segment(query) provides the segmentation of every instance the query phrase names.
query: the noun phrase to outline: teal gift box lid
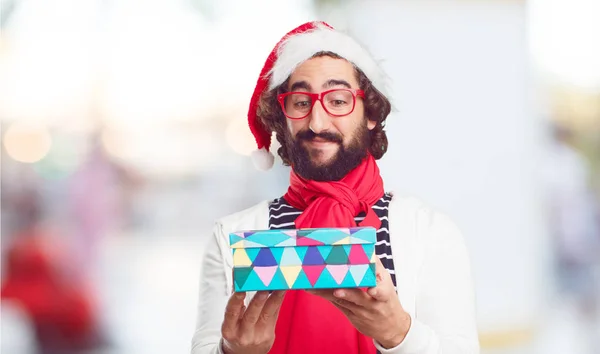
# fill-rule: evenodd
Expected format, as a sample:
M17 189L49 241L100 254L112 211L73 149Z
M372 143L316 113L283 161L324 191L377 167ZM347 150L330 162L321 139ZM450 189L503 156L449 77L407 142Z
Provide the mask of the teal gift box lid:
M375 253L376 231L373 227L355 227L353 228L319 228L242 231L230 233L230 245L233 255L233 272L234 288L236 292L269 290L285 290L372 287L376 285L375 269Z

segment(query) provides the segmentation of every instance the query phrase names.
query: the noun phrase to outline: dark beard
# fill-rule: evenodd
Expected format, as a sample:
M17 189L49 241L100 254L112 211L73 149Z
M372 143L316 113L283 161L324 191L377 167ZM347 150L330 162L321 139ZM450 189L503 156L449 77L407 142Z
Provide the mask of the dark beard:
M299 131L295 139L291 139L287 130L287 142L293 169L298 175L307 180L324 181L337 181L341 179L352 170L358 166L367 155L367 147L370 143L369 131L365 124L355 131L354 137L348 147L344 146L342 137L337 134L329 132L325 132L317 134L309 130ZM310 152L302 143L308 142L318 137L327 141L336 143L340 146L337 152L331 160L324 164L317 165L312 162Z

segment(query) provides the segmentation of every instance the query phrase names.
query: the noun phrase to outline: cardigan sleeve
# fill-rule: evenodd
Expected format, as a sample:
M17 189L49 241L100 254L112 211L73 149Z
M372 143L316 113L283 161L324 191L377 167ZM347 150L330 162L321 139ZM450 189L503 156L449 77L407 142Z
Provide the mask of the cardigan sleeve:
M411 326L405 339L397 347L385 349L375 342L377 349L383 354L479 354L479 346L475 315L475 299L468 252L461 232L452 220L443 213L431 213L429 227L422 233L425 251L418 275L415 305L415 314L412 318Z
M191 354L223 354L220 343L221 339L221 327L224 316L226 305L232 292L230 288L227 274L231 272L224 259L223 252L229 250L224 250L221 236L222 230L218 222L213 229L213 236L208 243L203 259L201 269L200 284L199 289L200 289L196 330L193 336Z

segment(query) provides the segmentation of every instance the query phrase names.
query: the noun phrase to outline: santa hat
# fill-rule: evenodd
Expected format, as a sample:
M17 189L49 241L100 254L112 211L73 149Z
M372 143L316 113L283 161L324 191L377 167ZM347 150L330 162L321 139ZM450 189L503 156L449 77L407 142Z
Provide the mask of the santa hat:
M303 24L286 34L278 43L268 57L261 72L251 99L248 114L248 121L250 129L255 138L258 149L252 153L252 159L256 167L262 170L267 170L272 167L274 160L273 154L269 151L271 143L271 132L259 120L257 116L258 101L263 92L276 88L288 79L297 66L309 59L315 54L322 51L332 52L347 60L360 69L370 80L375 88L386 95L386 77L376 61L372 58L368 51L352 38L324 22L316 21Z

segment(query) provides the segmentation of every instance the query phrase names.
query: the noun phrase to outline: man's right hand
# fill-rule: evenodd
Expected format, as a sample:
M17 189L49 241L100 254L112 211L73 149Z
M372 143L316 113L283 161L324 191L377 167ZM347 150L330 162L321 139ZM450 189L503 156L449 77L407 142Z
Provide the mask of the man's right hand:
M271 295L266 291L261 291L256 293L247 308L244 304L246 293L241 292L237 293L233 293L228 302L225 312L225 316L221 331L223 342L223 350L225 354L236 354L240 353L249 354L266 354L271 348L275 339L275 327L281 305L284 298L285 291L274 291Z

